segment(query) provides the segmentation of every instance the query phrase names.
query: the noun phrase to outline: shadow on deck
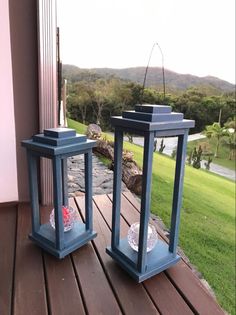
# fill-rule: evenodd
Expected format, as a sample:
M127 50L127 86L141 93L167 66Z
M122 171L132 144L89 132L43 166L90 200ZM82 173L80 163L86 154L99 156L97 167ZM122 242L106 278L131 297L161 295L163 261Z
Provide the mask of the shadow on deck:
M111 231L112 202L110 196L106 195L94 196L94 228L99 235L92 242L84 246L62 260L57 259L43 251L27 238L31 228L30 209L29 204L21 204L17 206L7 206L0 208L0 315L7 315L74 315L86 314L93 315L103 314L112 315L118 314L139 315L164 314L168 315L203 314L215 315L224 313L187 264L182 260L175 266L139 284L134 281L105 253L106 246L110 245ZM129 225L139 220L139 204L130 192L122 194L121 236L125 236L128 230ZM79 209L80 215L84 215L84 197L70 199L70 204ZM49 209L42 209L43 219L48 220L49 216ZM160 232L160 237L165 238Z

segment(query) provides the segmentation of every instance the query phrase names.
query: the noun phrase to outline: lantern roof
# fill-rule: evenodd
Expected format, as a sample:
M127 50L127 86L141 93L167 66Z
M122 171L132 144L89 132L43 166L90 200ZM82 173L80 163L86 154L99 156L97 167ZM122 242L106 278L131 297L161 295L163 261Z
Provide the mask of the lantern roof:
M38 151L47 154L51 155L55 155L73 152L80 150L85 150L95 146L96 141L87 139L86 135L79 134L78 135L74 129L66 128L52 128L48 129L45 129L43 133L41 134L34 135L31 140L26 140L22 141L22 146L34 151Z
M135 106L135 111L123 111L122 116L115 116L111 117L111 121L112 125L127 128L145 131L160 131L178 129L188 129L194 127L196 121L184 119L184 115L181 113L172 112L171 106L164 105L142 104L144 105L139 104Z

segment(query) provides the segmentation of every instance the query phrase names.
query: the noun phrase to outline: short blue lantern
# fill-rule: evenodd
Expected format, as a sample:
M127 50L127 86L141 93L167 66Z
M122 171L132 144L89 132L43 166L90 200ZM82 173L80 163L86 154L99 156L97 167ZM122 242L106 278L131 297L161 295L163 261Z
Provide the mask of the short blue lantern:
M67 128L53 128L44 130L44 133L36 135L30 140L22 141L22 146L26 147L28 161L29 179L32 215L32 232L29 236L32 240L45 250L59 258L63 258L70 253L88 242L94 238L97 234L93 231L92 218L92 148L95 146L96 142L92 140L88 140L86 136L77 134L75 130ZM69 227L65 233L65 217L70 216L68 202L67 175L67 158L79 154L84 154L85 160L85 224L78 221L75 222L73 228ZM39 160L41 157L50 159L52 161L53 179L53 196L54 210L51 214L51 223L41 224L40 215L38 183L38 172ZM69 211L64 214L64 210Z
M195 124L193 120L185 120L182 113L177 113L171 112L171 107L164 105L153 105L145 104L135 106L135 111L124 111L120 117L112 117L111 122L115 129L114 176L113 197L112 232L111 247L106 248L106 252L126 270L136 281L141 282L150 277L168 268L178 262L180 258L177 254L177 246L178 240L183 183L185 161L188 132ZM149 227L151 189L152 167L154 141L155 137L167 137L170 136L177 136L178 140L173 199L169 245L162 240L158 240L155 247L150 251L147 245L149 234ZM143 171L141 204L138 241L138 247L136 252L129 244L128 238L120 240L120 218L121 196L122 162L123 138L124 132L144 136L144 142Z

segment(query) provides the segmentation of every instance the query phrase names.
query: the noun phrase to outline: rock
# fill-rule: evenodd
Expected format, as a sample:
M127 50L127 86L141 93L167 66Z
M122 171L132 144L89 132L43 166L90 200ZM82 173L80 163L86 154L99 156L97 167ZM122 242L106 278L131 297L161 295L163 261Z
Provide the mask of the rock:
M86 134L89 139L99 139L101 137L102 131L100 127L98 125L94 124L89 124L88 128L87 129Z
M110 143L104 140L98 140L97 143L96 147L94 149L95 152L97 152L103 156L104 156L110 160L114 160L114 149Z
M74 183L69 183L68 186L70 188L78 188L78 185Z
M104 190L100 187L97 187L93 189L93 195L96 195L105 194Z
M134 154L133 153L133 152L125 150L124 149L123 156L123 160L126 161L133 161Z
M75 197L75 194L73 193L68 193L68 197Z
M84 196L85 194L85 193L81 191L77 191L73 194L77 197L80 196Z
M68 181L71 182L75 180L75 177L71 175L68 175Z

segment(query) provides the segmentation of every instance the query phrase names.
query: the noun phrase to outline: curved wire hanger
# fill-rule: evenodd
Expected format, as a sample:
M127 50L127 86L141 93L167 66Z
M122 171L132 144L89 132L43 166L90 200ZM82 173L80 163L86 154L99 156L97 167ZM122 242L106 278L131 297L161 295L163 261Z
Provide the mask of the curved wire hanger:
M157 46L158 47L162 57L162 72L163 86L163 90L164 100L165 98L166 91L165 84L165 77L164 60L164 56L161 48L159 44L157 42L153 44L149 57L145 72L144 79L142 87L142 91L140 97L140 104L142 104L144 91L146 82L147 74L149 66L151 59L155 46Z

